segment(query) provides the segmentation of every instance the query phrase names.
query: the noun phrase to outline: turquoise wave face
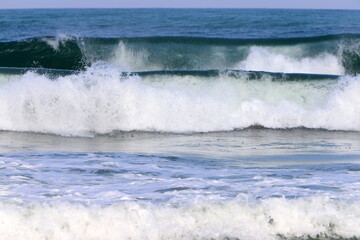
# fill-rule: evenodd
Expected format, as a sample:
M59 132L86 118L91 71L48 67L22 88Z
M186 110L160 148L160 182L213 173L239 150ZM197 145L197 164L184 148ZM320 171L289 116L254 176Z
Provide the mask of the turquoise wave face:
M84 66L83 56L80 48L75 39L67 38L57 40L53 40L50 38L35 38L21 41L7 42L0 42L0 66L5 67L39 67L59 69L82 69Z
M290 38L246 39L183 37L152 37L130 38L84 38L62 35L55 37L42 37L10 42L0 42L0 67L43 68L77 70L82 70L99 62L119 67L123 71L195 70L203 70L214 69L221 70L228 69L254 71L321 74L332 74L339 75L346 74L355 75L360 72L360 35L352 34L342 34L313 37Z

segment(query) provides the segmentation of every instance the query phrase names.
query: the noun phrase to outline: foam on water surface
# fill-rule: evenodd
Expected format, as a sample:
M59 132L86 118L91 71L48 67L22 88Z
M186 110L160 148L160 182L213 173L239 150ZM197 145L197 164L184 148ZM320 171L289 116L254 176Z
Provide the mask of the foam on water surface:
M239 63L238 68L246 70L268 71L271 72L285 72L289 73L293 72L300 73L319 73L317 74L325 73L330 74L341 75L345 73L345 71L340 60L337 56L327 53L321 54L317 56L313 57L292 57L288 55L269 50L269 49L261 47L251 47L249 55L244 60Z
M1 222L0 233L7 238L24 239L116 239L121 238L144 239L304 239L320 238L343 239L358 238L360 188L358 182L359 174L358 133L298 129L285 131L262 129L249 129L245 131L186 135L137 132L91 138L69 138L42 134L2 132L0 143L2 153L0 157L1 195L0 214Z
M360 223L360 210L358 202L350 201L338 201L325 198L314 198L294 200L278 199L271 199L257 203L248 202L239 196L237 200L219 203L196 203L179 207L168 206L160 207L146 204L130 203L115 204L107 207L60 204L34 204L27 206L20 206L1 203L0 214L2 221L0 229L1 236L8 239L12 238L28 240L33 239L39 240L51 238L55 240L74 239L174 239L286 239L290 238L303 239L325 238L338 239L355 239L360 233L357 227Z
M241 129L256 125L272 128L292 128L301 127L359 131L359 114L357 109L360 99L357 92L360 87L356 77L344 77L340 80L304 81L274 81L265 75L259 80L247 80L246 74L238 80L224 75L211 78L188 76L143 77L135 76L121 77L121 73L118 69L99 65L81 73L65 76L52 80L45 75L28 72L8 82L3 82L0 87L0 130L37 132L79 136L109 133L116 131L130 131L189 132L203 132Z
M90 239L312 239L359 239L360 213L359 158L360 105L359 89L360 56L359 11L295 10L191 9L95 9L47 10L1 10L0 69L0 239Z

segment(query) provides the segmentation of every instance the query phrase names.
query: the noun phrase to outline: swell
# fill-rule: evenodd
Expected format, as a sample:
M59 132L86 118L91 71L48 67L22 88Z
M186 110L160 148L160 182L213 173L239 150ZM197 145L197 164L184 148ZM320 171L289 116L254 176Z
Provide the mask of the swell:
M326 74L348 74L355 75L360 72L360 35L354 34L340 34L314 37L292 38L239 39L225 38L185 37L147 37L125 38L80 38L65 36L35 38L18 41L0 43L0 67L31 67L76 70L81 70L98 62L105 62L117 66L126 71L179 70L232 69L238 69L258 71L315 73Z

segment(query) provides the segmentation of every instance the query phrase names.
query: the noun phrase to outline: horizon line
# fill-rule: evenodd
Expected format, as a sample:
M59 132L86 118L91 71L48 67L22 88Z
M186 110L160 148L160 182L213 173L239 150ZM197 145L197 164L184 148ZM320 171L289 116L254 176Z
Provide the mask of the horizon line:
M270 7L37 7L13 8L1 8L0 6L0 10L58 10L75 9L79 10L84 9L82 10L93 9L102 9L106 10L111 9L140 9L194 9L221 9L234 10L238 9L251 10L345 10L356 11L360 10L360 7L355 9L345 8L299 8L277 7L276 8Z

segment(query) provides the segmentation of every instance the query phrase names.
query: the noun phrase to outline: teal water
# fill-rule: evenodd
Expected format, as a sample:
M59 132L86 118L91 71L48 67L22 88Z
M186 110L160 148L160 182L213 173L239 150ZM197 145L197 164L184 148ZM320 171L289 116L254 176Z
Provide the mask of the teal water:
M360 120L359 74L360 70L360 11L340 10L190 9L36 9L30 10L0 10L0 236L5 239L272 239L360 239L360 154L359 142Z

